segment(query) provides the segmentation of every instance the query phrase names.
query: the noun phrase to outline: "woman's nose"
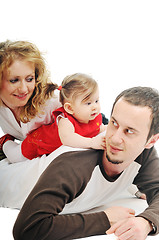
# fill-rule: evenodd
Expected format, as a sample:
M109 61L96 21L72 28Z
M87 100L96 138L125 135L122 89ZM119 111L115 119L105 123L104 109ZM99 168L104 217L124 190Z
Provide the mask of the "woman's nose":
M19 91L24 93L25 92L27 91L27 83L25 81L21 81L18 89Z

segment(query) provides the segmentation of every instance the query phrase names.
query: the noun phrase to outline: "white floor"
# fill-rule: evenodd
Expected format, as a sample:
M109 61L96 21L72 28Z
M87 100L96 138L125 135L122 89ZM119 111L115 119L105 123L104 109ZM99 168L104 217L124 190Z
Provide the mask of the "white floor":
M0 239L7 240L13 240L12 231L13 226L19 211L15 209L4 208L0 208ZM132 197L129 193L126 192L120 199L111 203L111 205L131 207L131 208L135 209L136 213L137 214L143 211L147 206L147 204L145 200L137 199L136 197ZM109 235L96 236L84 238L81 239L89 240L102 239L114 240L118 239L113 235ZM148 236L146 240L159 240L159 235L155 235L157 236ZM104 207L96 210L98 211L102 209L104 209Z

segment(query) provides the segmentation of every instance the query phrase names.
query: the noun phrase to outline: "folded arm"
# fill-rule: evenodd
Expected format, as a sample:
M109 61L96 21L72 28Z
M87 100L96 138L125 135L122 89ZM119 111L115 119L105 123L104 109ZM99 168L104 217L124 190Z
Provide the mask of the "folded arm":
M72 239L94 235L105 234L105 232L110 226L109 220L104 212L88 214L77 213L73 214L66 214L64 215L60 214L66 204L71 202L83 192L90 178L93 170L96 164L94 159L97 159L98 155L95 151L88 151L72 152L63 154L56 158L48 167L41 176L39 180L32 191L24 204L16 221L13 231L13 233L15 240L31 240L36 239L40 240L45 239L45 240Z

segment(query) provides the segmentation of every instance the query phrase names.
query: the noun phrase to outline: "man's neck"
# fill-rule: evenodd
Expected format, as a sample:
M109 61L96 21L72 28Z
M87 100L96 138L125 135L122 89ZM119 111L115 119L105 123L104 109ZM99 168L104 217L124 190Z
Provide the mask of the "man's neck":
M114 179L114 180L118 178L121 173L123 172L122 165L120 164L116 165L118 164L114 164L108 161L107 157L103 155L103 166L104 170L107 175L108 176L113 179Z

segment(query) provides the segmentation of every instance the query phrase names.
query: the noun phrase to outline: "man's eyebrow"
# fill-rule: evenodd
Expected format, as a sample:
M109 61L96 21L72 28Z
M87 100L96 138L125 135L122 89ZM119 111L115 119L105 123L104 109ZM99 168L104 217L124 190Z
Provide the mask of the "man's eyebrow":
M117 121L112 115L111 117L116 123Z
M127 129L132 130L134 132L138 133L140 132L136 129L131 127L127 127Z

